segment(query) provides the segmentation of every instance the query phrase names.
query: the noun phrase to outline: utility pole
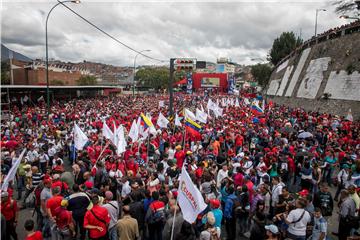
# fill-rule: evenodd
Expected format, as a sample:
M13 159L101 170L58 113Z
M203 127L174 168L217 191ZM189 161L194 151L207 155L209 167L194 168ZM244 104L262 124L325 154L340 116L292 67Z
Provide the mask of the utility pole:
M173 87L174 69L174 63L175 59L173 58L171 58L170 61L170 72L168 89L169 91L169 110L170 116L172 116L174 115L173 104Z

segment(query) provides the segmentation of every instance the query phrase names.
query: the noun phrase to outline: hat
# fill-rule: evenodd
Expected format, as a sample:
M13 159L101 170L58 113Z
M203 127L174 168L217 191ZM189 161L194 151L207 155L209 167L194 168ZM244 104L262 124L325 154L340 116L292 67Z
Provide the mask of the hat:
M350 168L348 164L344 164L343 166L344 170L346 168Z
M108 200L112 200L113 198L113 193L110 191L106 191L105 194L105 198Z
M278 227L276 225L270 224L272 225L267 225L266 224L265 229L273 233L274 234L278 234L279 232Z
M217 199L211 199L210 202L211 207L214 208L219 208L220 206L220 201Z
M47 184L52 182L53 181L49 178L47 178L43 180L44 184Z
M207 215L207 223L211 225L214 225L215 223L215 218L213 212L208 212Z
M68 205L68 200L64 199L61 201L61 206L63 207L67 207Z
M99 195L100 194L100 190L96 188L94 188L91 190L91 194L94 194Z
M90 181L86 181L85 184L84 184L87 189L91 189L93 187L93 183Z
M187 151L186 153L187 155L191 155L193 153L191 151Z
M27 164L22 167L25 169L30 169L31 167L31 165L29 164Z
M1 198L8 197L9 195L10 194L6 191L2 191L1 194Z
M174 148L177 150L178 150L182 149L181 145L178 145Z
M309 191L306 189L304 189L298 193L300 196L305 197L309 194Z
M53 180L55 180L60 179L60 175L58 174L54 174L53 176Z

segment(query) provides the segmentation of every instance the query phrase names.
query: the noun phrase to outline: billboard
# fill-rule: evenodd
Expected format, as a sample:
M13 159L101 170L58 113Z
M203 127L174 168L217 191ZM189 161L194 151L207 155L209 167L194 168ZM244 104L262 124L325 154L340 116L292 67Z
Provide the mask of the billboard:
M225 64L217 64L216 67L216 71L217 73L221 73L225 72Z
M215 77L203 77L201 80L201 87L219 87L220 85L220 79Z

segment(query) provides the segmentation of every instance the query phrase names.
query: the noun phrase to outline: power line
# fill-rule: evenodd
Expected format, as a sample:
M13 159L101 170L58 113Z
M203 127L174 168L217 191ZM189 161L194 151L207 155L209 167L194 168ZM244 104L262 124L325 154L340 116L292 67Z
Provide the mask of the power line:
M143 52L139 51L128 45L119 40L115 37L103 30L93 23L84 17L79 14L71 8L59 0L57 0L59 3L72 12L79 17L92 26L115 41L119 43L129 49L149 59L150 59L161 62L168 62L165 60L157 59L142 53Z

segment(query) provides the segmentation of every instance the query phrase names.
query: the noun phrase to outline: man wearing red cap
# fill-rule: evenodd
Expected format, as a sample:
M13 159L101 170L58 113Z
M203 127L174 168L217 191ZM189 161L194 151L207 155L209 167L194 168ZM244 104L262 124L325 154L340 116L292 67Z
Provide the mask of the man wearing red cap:
M223 213L221 209L220 208L220 200L216 199L212 199L208 202L210 202L210 206L212 210L211 211L214 215L215 219L215 223L214 225L215 227L219 227L221 230L221 222L223 217Z

